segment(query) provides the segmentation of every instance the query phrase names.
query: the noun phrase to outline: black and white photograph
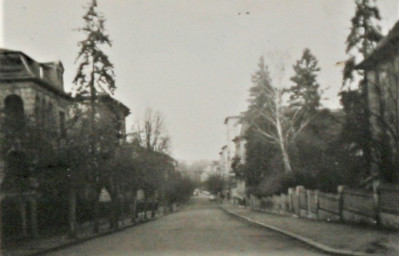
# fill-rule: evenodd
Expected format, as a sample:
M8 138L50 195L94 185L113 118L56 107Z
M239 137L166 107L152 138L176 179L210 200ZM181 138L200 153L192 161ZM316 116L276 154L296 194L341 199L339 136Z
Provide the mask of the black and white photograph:
M399 256L399 0L0 0L0 255L9 256L228 256L232 255L303 256L339 255L360 256Z

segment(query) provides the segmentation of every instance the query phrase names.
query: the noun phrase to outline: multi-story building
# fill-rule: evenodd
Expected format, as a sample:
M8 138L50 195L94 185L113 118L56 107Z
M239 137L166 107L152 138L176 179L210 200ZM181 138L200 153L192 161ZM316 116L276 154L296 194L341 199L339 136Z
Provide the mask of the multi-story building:
M234 142L233 139L236 138L240 131L240 127L241 125L239 116L228 116L230 117L226 117L224 123L226 127L226 139L225 158L225 174L227 175L231 174L232 170L231 164L235 155L236 147Z
M399 22L397 22L385 38L379 43L374 51L356 67L365 71L365 87L367 91L369 114L373 144L380 147L373 147L372 158L373 159L370 172L371 177L381 175L384 180L392 182L399 182L399 173L392 170L397 170L399 157L399 43Z
M61 62L40 63L34 60L22 52L2 49L0 51L0 120L2 120L2 128L7 127L11 129L19 129L23 123L34 123L36 127L45 128L46 132L52 132L55 138L61 138L66 136L66 123L71 114L73 115L72 106L77 106L82 109L89 105L89 98L75 98L64 91L63 75L64 69ZM113 125L116 132L116 137L120 140L124 139L126 131L125 126L125 119L129 114L129 109L124 105L107 94L98 94L96 101L96 105L98 110L98 114ZM5 173L4 151L0 160L0 185L4 177ZM13 150L20 150L17 140L12 147Z
M37 232L37 224L34 220L37 199L40 195L34 192L38 185L32 173L32 167L37 161L37 154L46 154L44 146L51 147L55 149L62 147L70 131L68 123L76 113L76 109L84 110L88 104L89 98L75 98L65 92L63 77L64 68L61 62L39 63L23 52L4 49L0 49L0 192L0 200L19 200L19 222L22 226L22 232L25 236L29 229L33 235ZM96 100L96 107L100 116L114 128L115 134L115 142L120 143L125 139L125 118L129 113L129 109L121 103L108 95L97 95ZM43 135L51 139L50 143L45 144L45 140L40 140ZM28 221L27 214L32 214L30 223ZM33 227L27 228L28 222ZM6 213L2 212L3 218ZM27 156L30 155L29 162Z
M222 149L220 153L220 164L222 175L224 179L227 186L226 186L230 193L234 197L237 185L237 180L233 171L232 165L235 160L237 148L235 140L239 135L241 130L241 120L240 116L230 116L226 117L224 123L226 127L226 145Z
M59 137L65 135L65 125L68 114L68 109L74 99L64 91L63 78L64 69L61 62L39 63L34 60L22 52L2 49L0 51L0 120L2 120L2 130L6 127L13 130L21 128L27 122L34 122L38 127L45 128ZM13 152L3 152L0 155L0 185L4 179L6 166L4 154L8 154ZM14 141L13 145L10 145L13 151L18 151L22 150L19 141ZM4 132L1 136L5 137Z
M245 122L241 122L239 134L232 140L235 144L235 154L233 158L234 159L233 161L235 165L235 168L240 168L245 164L246 158L246 149L245 147L246 143L245 134L248 128L247 124ZM232 190L232 194L234 198L235 197L242 199L246 197L246 183L244 178L235 176L236 183L236 187Z

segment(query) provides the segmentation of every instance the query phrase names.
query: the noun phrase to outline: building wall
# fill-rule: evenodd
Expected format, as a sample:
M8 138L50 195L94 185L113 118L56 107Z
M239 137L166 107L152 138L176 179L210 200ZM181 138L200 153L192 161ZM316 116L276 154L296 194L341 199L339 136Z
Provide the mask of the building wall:
M226 131L226 147L224 155L225 167L225 171L226 175L228 175L232 172L232 168L231 166L234 158L236 154L236 145L234 141L233 140L239 135L241 127L240 121L240 117L238 116L231 116L233 117L228 117L225 119Z
M27 120L38 122L40 117L36 114L46 113L46 115L39 115L42 117L47 117L47 123L41 122L37 125L50 125L49 123L53 120L56 129L59 128L59 119L58 117L60 112L66 112L66 109L69 104L68 100L60 97L51 92L47 91L35 82L33 81L0 81L0 120L3 120L4 116L5 101L9 96L16 95L22 99L24 111L24 115ZM4 177L4 157L0 156L0 185ZM47 108L52 105L52 110L50 114Z
M65 126L72 111L73 107L78 101L74 99L64 92L63 81L63 68L61 62L53 63L38 63L23 53L0 49L0 120L4 120L5 114L5 101L8 96L14 95L19 96L23 103L23 111L25 120L36 123L39 127L47 128L47 132L54 132L54 138L58 138L64 136L67 128ZM107 103L101 106L109 121L114 125L118 124L120 131L118 139L123 140L126 132L125 123L125 118L129 113L129 109L117 101L109 97ZM0 184L2 183L5 173L5 157L0 154ZM0 138L5 134L0 134Z
M376 65L374 70L367 70L368 97L370 113L370 119L373 139L377 141L381 140L382 136L387 136L393 154L398 154L399 140L394 138L399 136L399 61L398 57L391 59L387 59L386 62ZM389 131L387 131L386 127L389 127Z

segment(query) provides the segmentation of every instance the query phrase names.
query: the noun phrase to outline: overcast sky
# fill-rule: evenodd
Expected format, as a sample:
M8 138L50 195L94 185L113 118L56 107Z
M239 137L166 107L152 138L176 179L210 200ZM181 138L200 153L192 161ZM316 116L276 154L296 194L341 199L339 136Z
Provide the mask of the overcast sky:
M292 65L301 55L304 48L308 47L318 59L322 70L319 76L319 81L329 99L323 102L325 107L339 108L337 95L341 84L341 67L336 67L336 63L345 59L345 40L350 28L350 20L354 12L353 0L262 0L256 1L206 0L98 0L101 11L107 17L106 28L113 42L113 47L107 51L115 66L117 89L115 97L129 107L132 113L128 118L128 130L134 121L142 117L145 109L149 107L162 113L172 140L172 155L179 160L217 159L221 147L226 144L224 121L225 116L237 115L247 108L248 90L251 86L251 74L256 71L259 57L264 56L267 64L281 55L286 66L286 79L292 75ZM83 24L82 16L85 11L83 7L88 1L76 0L1 0L2 4L1 47L22 51L38 61L43 62L61 60L65 68L65 87L69 91L76 68L74 61L78 51L77 42L84 37L74 30ZM379 0L378 4L383 18L382 27L384 32L391 28L398 18L398 0Z

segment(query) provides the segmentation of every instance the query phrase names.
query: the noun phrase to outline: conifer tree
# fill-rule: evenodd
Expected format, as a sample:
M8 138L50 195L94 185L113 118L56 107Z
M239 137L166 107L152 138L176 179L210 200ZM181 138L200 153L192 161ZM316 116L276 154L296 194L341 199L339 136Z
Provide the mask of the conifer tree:
M347 46L346 51L347 53L354 52L355 54L360 53L362 56L364 58L370 54L375 48L378 42L381 40L382 36L380 28L376 23L381 19L378 8L374 3L377 2L374 0L355 0L356 9L354 17L351 20L351 24L352 24L350 33L347 38L346 42Z
M112 46L112 43L108 35L106 34L104 25L105 19L103 15L98 12L97 0L92 0L90 5L87 10L86 14L83 17L85 25L78 30L81 31L86 35L86 38L78 43L80 50L77 59L80 63L73 82L76 85L74 89L79 96L88 96L94 99L99 91L112 94L116 88L115 84L114 67L105 53L102 48L105 45Z
M317 73L321 70L318 66L318 62L315 56L314 57L309 49L305 49L301 58L293 67L296 74L289 79L295 84L289 90L290 94L290 98L289 102L291 107L298 107L302 108L303 112L307 113L309 112L314 113L320 105L320 96L319 89L320 85L317 81Z
M372 161L371 152L372 140L371 142L369 115L368 96L368 92L367 85L364 80L364 74L360 71L355 69L356 65L356 59L360 60L366 58L375 48L378 42L383 38L377 23L381 18L377 7L374 0L355 0L356 9L354 17L351 20L351 29L346 41L347 46L346 51L349 57L345 64L343 72L343 88L340 93L341 99L346 115L346 120L342 135L345 138L341 138L342 141L346 141L347 145L345 147L350 151L349 154L357 157L359 161L364 162L364 170L370 170ZM350 87L354 80L359 81L356 89Z
M105 30L105 18L98 10L97 0L91 0L83 17L84 25L77 30L83 32L85 38L78 42L79 50L76 62L79 62L77 72L73 81L75 85L74 90L78 99L83 103L89 102L91 107L84 109L87 112L84 116L88 117L87 135L89 143L89 158L87 162L87 168L86 172L88 181L93 184L99 196L101 188L109 182L107 172L104 173L104 169L100 162L103 157L103 152L98 152L103 148L100 144L99 138L104 137L101 121L95 114L101 110L96 109L99 94L112 94L116 88L115 83L114 66L103 50L104 46L112 47L112 43ZM98 216L99 204L97 199L94 206L95 224L95 231L99 230ZM72 183L70 200L71 202L71 215L75 214L76 210L72 209L76 198ZM72 228L71 233L75 233L76 228ZM76 224L71 223L70 226L72 227ZM108 133L113 135L113 132ZM71 176L74 176L72 172Z
M303 109L307 106L303 103L296 108L289 108L285 103L282 96L287 92L280 83L276 86L272 84L267 66L265 65L262 57L258 65L259 69L252 77L252 81L254 85L250 90L249 108L244 114L244 120L266 141L271 144L276 146L280 151L284 167L284 172L288 174L293 172L290 159L288 152L288 147L308 124L312 120L312 115L303 114Z

